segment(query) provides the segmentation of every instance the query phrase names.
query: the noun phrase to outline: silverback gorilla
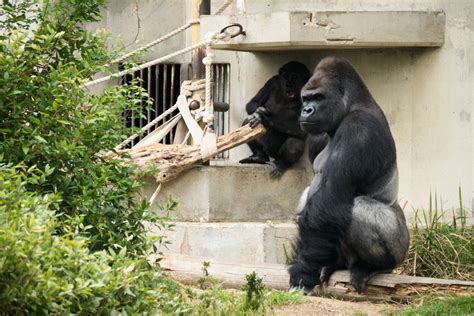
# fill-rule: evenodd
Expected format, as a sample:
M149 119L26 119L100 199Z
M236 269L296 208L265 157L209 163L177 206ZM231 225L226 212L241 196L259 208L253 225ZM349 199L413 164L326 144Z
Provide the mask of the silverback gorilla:
M304 151L305 141L305 134L301 128L298 121L301 110L301 105L300 90L310 77L310 73L306 66L298 62L293 61L286 64L279 69L279 73L267 81L264 85L246 106L246 110L249 115L242 124L250 123L251 128L261 122L266 127L267 131L264 135L248 143L253 154L247 158L240 160L240 163L256 163L263 164L270 163L270 157L274 158L273 164L274 168L270 174L274 179L281 176L289 167L298 161Z
M376 273L390 271L404 260L409 244L409 236L403 212L397 201L398 189L398 176L395 145L387 120L360 77L348 60L334 57L327 57L318 64L313 75L301 91L303 106L300 118L301 127L311 135L328 135L328 144L315 158L313 166L316 175L310 187L306 189L301 198L298 221L299 235L295 245L295 258L289 269L290 275L290 290L301 287L307 293L317 284L326 283L333 272L338 269L349 268L351 275L351 283L359 293L364 291L367 281Z

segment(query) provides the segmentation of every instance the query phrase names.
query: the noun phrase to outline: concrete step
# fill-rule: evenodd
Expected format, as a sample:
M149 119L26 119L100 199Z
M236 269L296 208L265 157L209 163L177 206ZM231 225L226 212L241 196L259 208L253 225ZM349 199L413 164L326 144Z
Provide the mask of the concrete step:
M276 223L268 222L264 223L260 222L244 223L203 223L177 222L174 231L162 232L152 225L148 227L150 234L165 235L171 242L167 249L160 248L165 253L207 257L217 259L222 259L229 260L241 263L278 263L282 264L286 263L287 256L291 254L291 245L297 233L297 228L294 222L282 222Z
M302 167L289 169L279 180L270 179L269 173L272 167L264 165L227 165L225 166L203 166L191 170L171 182L164 184L159 196L159 200L164 201L171 195L180 202L177 210L172 215L177 221L204 222L245 222L273 220L293 220L295 216L294 210L301 194L304 189L311 181L312 173L307 171ZM150 179L149 184L145 187L144 194L147 198L151 197L156 187L155 181ZM157 204L151 208L159 212Z

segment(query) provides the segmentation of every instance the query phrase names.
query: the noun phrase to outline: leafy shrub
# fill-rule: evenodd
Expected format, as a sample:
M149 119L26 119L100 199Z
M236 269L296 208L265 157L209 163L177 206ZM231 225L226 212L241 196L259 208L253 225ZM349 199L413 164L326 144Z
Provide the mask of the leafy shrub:
M101 153L111 150L123 139L134 132L125 128L122 119L122 112L137 111L143 102L149 103L144 90L135 85L112 87L97 95L90 94L80 86L99 71L107 71L103 66L116 56L106 45L107 36L101 33L93 34L84 30L82 24L100 19L99 10L105 0L6 1L0 7L0 308L3 313L65 314L72 313L150 312L157 311L179 312L185 310L184 299L177 284L164 277L159 269L150 267L145 257L151 250L152 241L146 234L144 221L153 221L160 227L167 227L163 219L148 210L148 202L136 200L136 192L141 186L142 171L132 164L103 158ZM167 207L172 208L177 205L172 201Z
M458 210L445 211L442 207L438 207L438 199L435 195L433 206L433 199L430 194L429 210L417 210L415 214L415 224L413 229L411 245L407 259L403 267L404 272L415 275L420 276L440 278L451 278L465 280L472 280L474 277L474 227L470 226L466 223L467 214L462 204L461 190L459 190L459 196L460 206Z
M50 193L59 194L61 198L54 207L60 211L62 225L56 228L63 233L78 229L78 221L82 222L81 231L89 237L89 247L93 250L100 250L112 247L118 250L124 246L129 253L143 254L148 246L146 242L143 220L152 220L156 217L149 211L145 202L137 201L134 193L141 186L139 171L135 166L101 158L100 153L110 150L132 132L124 127L121 116L122 112L137 110L146 98L146 92L136 85L111 87L99 95L91 95L80 86L113 58L105 43L107 37L103 34L92 34L82 29L82 23L99 20L99 10L104 0L73 1L69 0L39 2L30 0L11 3L6 0L0 10L0 77L0 152L4 162L23 163L28 166L36 165L39 169L48 173L48 181L30 185L30 190L46 194Z
M183 298L178 291L179 287L164 277L159 269L150 267L146 260L129 258L125 247L120 251L89 251L88 240L72 231L59 236L55 233L61 224L57 219L61 217L56 210L61 198L56 194L42 195L26 191L29 186L41 185L49 175L35 168L16 167L0 165L0 311L10 314L30 312L36 314L59 313L95 313L154 311L177 312L186 310Z

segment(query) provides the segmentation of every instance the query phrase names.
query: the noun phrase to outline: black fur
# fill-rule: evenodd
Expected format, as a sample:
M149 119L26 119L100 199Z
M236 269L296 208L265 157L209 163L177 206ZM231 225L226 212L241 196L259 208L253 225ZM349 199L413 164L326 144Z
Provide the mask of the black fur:
M252 152L251 156L240 161L240 163L269 163L270 157L275 159L273 160L274 169L270 173L272 177L279 177L292 165L298 161L304 151L305 139L305 134L298 121L301 110L301 105L300 90L310 77L309 71L302 63L292 61L286 64L280 68L279 73L270 79L265 84L246 106L246 110L249 115L243 124L249 123L252 127L261 122L267 128L267 133L248 144Z
M295 258L289 269L291 287L302 287L309 291L316 285L327 281L335 269L348 268L351 273L351 281L358 292L362 292L368 279L377 272L390 271L403 261L408 248L409 238L404 215L397 202L398 179L395 144L386 119L382 111L353 67L347 60L330 56L322 60L316 68L312 77L302 90L303 109L300 118L302 128L310 134L309 141L310 155L316 156L313 164L316 174L307 195L302 197L304 205L298 217L299 237L295 245Z

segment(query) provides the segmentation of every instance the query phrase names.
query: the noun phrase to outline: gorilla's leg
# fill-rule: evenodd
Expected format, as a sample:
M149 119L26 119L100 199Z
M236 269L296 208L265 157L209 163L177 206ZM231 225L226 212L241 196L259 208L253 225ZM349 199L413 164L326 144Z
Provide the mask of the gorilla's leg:
M303 288L305 292L309 292L317 285L321 283L321 273L324 267L329 267L329 271L335 267L339 267L340 249L340 244L338 238L333 238L331 232L314 231L308 224L308 220L304 213L298 218L299 230L299 235L295 245L294 245L296 256L289 269L290 279L290 288Z
M264 164L268 162L269 158L265 150L264 145L265 140L264 136L258 138L247 143L252 152L252 155L239 161L239 163L246 164L254 163L259 164ZM241 126L248 124L248 119L245 119Z
M336 264L329 265L324 267L321 272L320 280L321 284L325 284L327 285L331 276L335 271L340 270L347 268L342 258L340 258Z
M391 206L365 196L355 197L352 215L352 221L347 234L343 242L342 252L347 259L348 266L351 273L351 282L359 293L364 291L367 281L376 274L390 271L403 261L409 244L409 236L402 210L396 202Z
M250 148L252 152L252 155L239 161L239 163L246 164L252 163L261 164L265 164L269 161L269 157L268 156L265 152L264 148L260 140L256 139L249 142L247 144Z
M276 155L274 155L275 159L273 163L275 167L270 173L271 177L276 178L280 177L286 170L299 160L304 151L305 144L305 140L293 137L288 137L283 143L279 149Z

